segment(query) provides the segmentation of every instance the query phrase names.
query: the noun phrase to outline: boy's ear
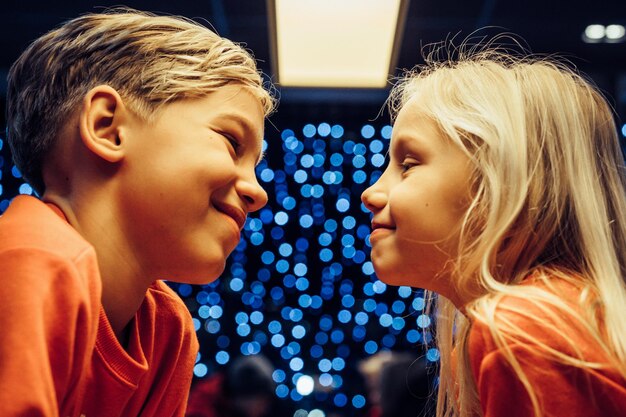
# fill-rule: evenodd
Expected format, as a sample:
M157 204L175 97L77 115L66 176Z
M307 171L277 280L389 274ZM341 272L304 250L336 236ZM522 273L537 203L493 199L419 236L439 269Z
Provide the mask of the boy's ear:
M92 153L111 163L119 162L124 156L124 147L122 143L120 132L121 124L126 117L127 110L121 97L115 89L106 85L100 85L90 89L84 98L80 114L79 127L82 142Z

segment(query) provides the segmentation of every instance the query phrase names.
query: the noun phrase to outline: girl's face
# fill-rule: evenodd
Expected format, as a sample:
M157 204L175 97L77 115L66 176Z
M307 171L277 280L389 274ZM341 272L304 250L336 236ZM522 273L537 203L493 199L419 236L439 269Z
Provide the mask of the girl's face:
M462 150L443 135L436 123L421 112L421 102L419 97L414 97L407 102L399 113L392 134L389 164L380 179L363 193L362 201L373 214L370 239L372 247L371 258L379 278L392 285L404 285L423 288L437 292L457 304L461 302L450 280L448 262L457 256L460 226L470 200L471 163L468 157Z

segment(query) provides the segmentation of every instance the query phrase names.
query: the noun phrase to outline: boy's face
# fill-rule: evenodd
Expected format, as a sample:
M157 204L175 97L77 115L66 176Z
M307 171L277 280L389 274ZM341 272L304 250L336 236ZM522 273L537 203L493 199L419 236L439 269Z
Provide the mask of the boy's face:
M260 102L247 88L239 84L229 84L201 99L185 99L167 105L155 115L154 121L149 123L136 119L120 135L126 144L126 156L119 169L122 222L131 249L144 273L149 273L153 278L201 284L214 280L223 272L226 258L238 244L247 213L258 210L267 203L267 196L256 179L255 168L261 157L264 115Z
M367 208L372 211L371 256L377 275L387 283L424 288L435 291L454 301L453 286L444 272L447 262L456 257L459 228L469 203L471 172L469 158L443 135L434 121L421 114L419 97L414 97L401 110L394 126L390 148L390 159L388 167L378 181L363 193L362 199Z

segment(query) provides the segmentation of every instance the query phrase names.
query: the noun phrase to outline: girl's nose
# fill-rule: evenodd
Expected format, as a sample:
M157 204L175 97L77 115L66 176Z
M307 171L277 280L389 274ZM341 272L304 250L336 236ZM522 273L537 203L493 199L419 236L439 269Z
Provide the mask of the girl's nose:
M369 211L374 212L378 211L385 207L387 203L387 196L375 183L364 191L361 196L361 200L365 206Z

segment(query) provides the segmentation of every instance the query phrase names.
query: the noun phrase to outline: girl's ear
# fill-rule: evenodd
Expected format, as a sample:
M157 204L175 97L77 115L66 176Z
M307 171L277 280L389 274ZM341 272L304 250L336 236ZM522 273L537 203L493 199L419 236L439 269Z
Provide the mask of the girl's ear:
M79 121L79 130L83 144L95 155L106 161L113 163L118 162L124 158L124 145L121 139L120 128L127 115L127 110L121 97L115 89L106 85L100 85L89 90L83 100Z

